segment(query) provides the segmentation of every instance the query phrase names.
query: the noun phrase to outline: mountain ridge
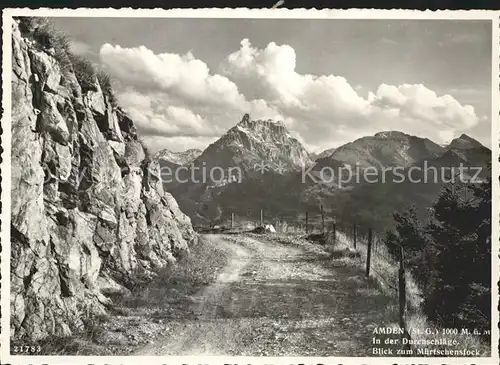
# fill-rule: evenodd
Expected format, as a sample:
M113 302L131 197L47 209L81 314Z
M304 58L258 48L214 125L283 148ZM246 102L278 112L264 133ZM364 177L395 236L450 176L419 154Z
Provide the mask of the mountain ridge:
M383 131L371 136L362 137L337 148L329 158L354 166L358 165L363 168L369 167L384 168L392 166L407 166L422 159L434 157L444 152L444 148L427 138L423 138L396 131Z
M172 151L168 149L164 149L159 151L154 155L154 159L160 160L164 160L174 164L182 166L182 165L186 165L194 161L203 151L199 149L193 148L184 151L176 152Z
M199 184L192 187L185 185L178 190L180 204L186 204L186 209L195 219L218 220L225 218L229 211L244 215L249 212L258 212L261 206L271 214L292 215L296 212L316 206L322 202L327 205L342 206L345 211L350 209L345 206L353 193L353 203L358 208L363 207L361 200L382 202L368 198L369 191L376 195L383 191L384 197L392 191L397 195L406 194L413 197L418 204L423 206L429 203L441 188L440 184L417 186L402 184L393 186L389 183L382 187L351 183L340 185L338 177L334 175L330 183L313 181L321 177L322 169L327 168L335 172L348 165L355 166L357 162L361 168L374 167L378 170L394 167L402 167L404 172L414 166L422 167L423 161L428 161L430 166L445 167L463 164L484 166L491 157L491 151L484 146L465 148L451 150L437 144L429 139L411 135L400 131L381 131L369 136L365 136L334 149L331 155L326 151L326 157L316 157L314 164L302 166L307 169L289 169L280 174L271 169L248 176L239 183L212 186ZM282 137L274 136L274 140L286 139L290 136L283 124L270 121L252 121L246 115L242 120L230 129L219 141L224 141L223 147L231 149L233 139L238 141L237 153L248 153L257 139L248 140L261 133L265 134L272 130ZM404 196L396 197L393 205L396 209L405 202ZM309 170L313 180L308 177L301 176L305 170ZM387 210L384 222L391 221L389 210ZM470 142L469 136L461 136L465 141ZM204 160L205 164L210 165L210 161ZM205 153L199 156L211 156Z

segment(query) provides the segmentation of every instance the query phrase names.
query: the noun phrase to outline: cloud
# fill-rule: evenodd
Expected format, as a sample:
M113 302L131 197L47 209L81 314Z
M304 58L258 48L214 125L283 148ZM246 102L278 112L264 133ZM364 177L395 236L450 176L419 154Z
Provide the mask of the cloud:
M216 72L210 70L207 64L189 52L183 55L168 53L157 54L145 47L124 48L118 45L104 44L99 51L100 60L118 81L118 85L127 85L120 93L120 102L136 122L140 133L149 136L148 140L155 141L155 148L165 142L164 148L175 149L201 148L238 122L244 113L250 113L253 118L283 120L294 135L312 150L320 150L337 146L357 138L384 130L397 130L430 138L440 142L463 131L472 129L480 122L472 106L461 104L449 94L440 95L423 85L380 85L375 91L369 92L361 85L352 86L346 78L334 74L318 75L296 72L297 54L290 45L279 45L273 42L260 49L253 46L248 39L243 39L238 50L226 56Z
M211 125L209 121L186 107L173 105L170 100L168 95L160 92L152 93L146 95L132 90L127 90L119 94L119 101L126 109L131 118L135 121L140 132L145 135L153 135L170 137L175 136L216 136L224 132L216 126Z
M325 75L299 74L296 70L296 55L294 49L287 45L276 45L273 41L262 49L254 48L248 40L244 38L239 49L227 57L221 68L223 74L238 85L244 95L252 97L262 94L268 105L294 121L293 125L306 142L331 148L331 141L350 140L383 129L394 129L430 137L438 141L443 141L443 135L456 134L477 124L479 120L473 107L469 105L462 105L450 95L439 95L423 85L380 85L375 93L369 91L367 99L358 94L359 86L353 87L345 78L331 74Z
M462 106L458 101L448 94L439 96L433 91L420 84L418 85L410 85L406 84L397 87L383 84L379 86L376 94L370 93L368 97L372 106L380 108L382 110L393 110L397 112L396 117L400 117L400 119L418 121L424 123L426 127L430 128L439 132L445 131L464 130L470 128L477 124L479 119L476 115L473 107L469 105Z
M189 52L184 55L167 53L157 54L143 46L132 48L123 48L118 45L104 44L100 50L100 59L120 80L147 90L153 89L166 92L184 99L205 104L224 105L237 107L244 103L244 98L238 91L237 86L226 78L216 74L211 76L208 66L202 61L197 59Z
M207 65L190 53L183 55L165 53L157 54L143 46L132 48L123 48L118 45L105 44L101 47L99 56L101 62L117 81L117 85L128 85L119 92L119 102L135 121L141 134L148 136L169 137L156 139L156 147L160 143L170 143L180 149L185 142L185 149L202 146L194 141L198 138L203 141L221 135L239 121L244 113L249 113L256 118L265 118L282 119L283 117L277 110L271 107L262 99L247 100L239 91L237 85L224 76L211 73ZM163 148L176 149L166 144Z
M229 55L222 67L223 73L237 84L246 96L252 98L261 96L271 105L286 111L292 112L296 110L319 112L324 115L335 116L351 115L353 111L361 111L367 104L343 77L331 75L324 75L318 76L307 74L300 74L295 71L296 65L296 57L295 50L287 45L278 46L273 42L269 43L266 48L260 50L253 47L247 39L243 39L239 50Z

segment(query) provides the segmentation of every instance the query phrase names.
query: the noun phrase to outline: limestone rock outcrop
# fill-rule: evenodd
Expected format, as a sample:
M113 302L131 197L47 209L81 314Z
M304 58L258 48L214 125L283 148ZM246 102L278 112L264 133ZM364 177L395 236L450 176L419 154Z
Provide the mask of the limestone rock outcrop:
M161 269L189 252L189 246L197 239L189 218L181 212L175 200L162 187L158 163L148 157L138 138L133 122L119 107L113 105L95 77L94 85L83 89L70 65L62 65L53 49L40 44L17 20L13 27L12 79L11 150L11 328L15 338L40 339L50 335L64 336L82 328L86 317L105 313L109 294L126 291L137 282L151 279Z

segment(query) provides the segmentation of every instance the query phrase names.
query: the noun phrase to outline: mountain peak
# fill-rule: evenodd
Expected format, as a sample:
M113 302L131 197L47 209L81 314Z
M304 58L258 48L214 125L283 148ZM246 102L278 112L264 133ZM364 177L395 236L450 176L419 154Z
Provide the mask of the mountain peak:
M284 123L280 121L276 122L271 119L265 120L252 120L249 114L245 114L239 123L230 129L218 140L212 144L197 158L197 162L205 161L209 167L217 163L218 165L231 166L244 165L247 170L253 168L256 163L278 164L286 167L282 170L291 171L311 163L309 154L300 143L298 140L291 136Z
M467 149L472 148L483 147L483 146L480 142L464 133L457 138L453 139L447 148L450 149Z
M250 120L250 116L247 112L246 115L245 113L241 121L239 122L242 123L248 123Z
M251 119L250 115L248 113L243 116L243 117L241 121L236 125L252 129L258 128L257 129L265 127L272 127L276 126L280 128L285 128L284 122L280 121L275 121L271 119L264 120L262 119Z
M407 134L399 131L381 131L383 132L379 132L374 135L375 137L386 138L404 138L408 136Z

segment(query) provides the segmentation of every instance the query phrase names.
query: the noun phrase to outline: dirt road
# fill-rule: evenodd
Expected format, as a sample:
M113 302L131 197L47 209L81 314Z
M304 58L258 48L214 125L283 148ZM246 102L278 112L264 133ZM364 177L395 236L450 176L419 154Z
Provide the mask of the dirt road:
M361 269L328 259L328 255L319 246L285 244L257 237L237 236L212 236L207 239L215 240L230 253L230 260L215 282L195 295L192 306L189 310L196 314L195 318L170 323L164 337L138 350L137 355L222 355L273 356L285 355L298 356L370 356L373 327L389 324L384 309L390 307L391 303L365 280Z

